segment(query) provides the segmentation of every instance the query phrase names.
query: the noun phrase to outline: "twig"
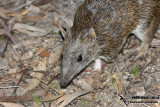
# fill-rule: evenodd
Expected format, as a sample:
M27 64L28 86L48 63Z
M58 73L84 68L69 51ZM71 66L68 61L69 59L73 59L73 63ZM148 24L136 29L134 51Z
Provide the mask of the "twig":
M6 51L8 46L9 38L7 38L7 43L6 41L5 47L2 53L2 57L3 59L5 55L4 55Z
M19 88L19 86L9 86L7 87L0 87L0 89L4 89L13 88Z
M23 73L20 79L17 84L18 87L20 83L24 76L27 72L26 71L24 72ZM14 90L12 95L16 95L17 88L14 89L16 90Z
M56 78L61 74L59 73L53 77L47 84L48 85Z
M9 10L15 11L24 7L33 3L35 1L30 1L16 8L12 9Z
M7 35L11 41L15 44L17 44L17 40L14 38L13 37L11 34L11 30L10 32L7 22L4 18L0 16L0 19L2 19L2 23L5 29ZM20 56L20 55L17 51L13 49L14 53L18 56Z
M9 2L1 4L0 5L1 6L7 5L10 4L15 3L15 1L11 2Z
M126 88L123 82L123 79L118 66L116 62L113 63L115 64L120 77L120 80L124 89L124 90L127 95L127 97L131 98L130 97L130 96L127 90L126 89Z

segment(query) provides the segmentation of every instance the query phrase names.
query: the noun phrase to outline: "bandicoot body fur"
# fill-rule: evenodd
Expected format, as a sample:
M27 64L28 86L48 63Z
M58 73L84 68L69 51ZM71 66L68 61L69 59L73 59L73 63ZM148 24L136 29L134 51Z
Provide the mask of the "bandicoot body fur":
M75 15L74 22L73 26L69 29L68 29L64 45L64 50L62 63L61 78L61 87L66 87L75 76L87 66L92 62L97 59L101 59L107 62L113 62L123 47L126 41L129 34L134 34L142 42L140 50L138 54L139 56L145 53L157 30L159 26L160 18L160 0L86 0L78 9Z

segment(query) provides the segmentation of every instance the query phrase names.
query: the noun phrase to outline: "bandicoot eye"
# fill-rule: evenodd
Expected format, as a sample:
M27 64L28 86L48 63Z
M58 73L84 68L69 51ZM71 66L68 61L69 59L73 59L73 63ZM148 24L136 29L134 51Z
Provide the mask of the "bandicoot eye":
M78 59L79 62L82 61L82 55L80 55L79 54Z

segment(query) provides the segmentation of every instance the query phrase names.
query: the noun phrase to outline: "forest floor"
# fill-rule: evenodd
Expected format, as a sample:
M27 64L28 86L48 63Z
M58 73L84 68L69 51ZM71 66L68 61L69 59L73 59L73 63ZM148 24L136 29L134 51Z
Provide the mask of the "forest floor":
M87 68L79 75L78 75L66 89L61 89L60 84L61 56L63 52L63 42L62 35L65 35L65 29L72 26L77 7L85 1L83 0L0 0L0 107L39 107L81 107L124 107L128 105L130 107L160 107L160 40L154 39L150 45L148 53L144 56L135 61L135 55L133 52L136 48L140 47L141 42L133 36L129 37L122 52L121 52L113 63L107 63L103 62L102 72L100 74L92 71L94 62ZM145 99L143 98L137 99L133 96L137 96L148 97ZM136 101L140 101L143 103L132 103ZM92 77L94 73L97 77ZM144 103L149 101L153 103Z

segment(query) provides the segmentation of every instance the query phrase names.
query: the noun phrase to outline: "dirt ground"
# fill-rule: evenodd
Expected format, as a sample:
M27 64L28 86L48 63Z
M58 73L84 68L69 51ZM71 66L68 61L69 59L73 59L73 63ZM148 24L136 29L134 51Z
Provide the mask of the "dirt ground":
M61 69L61 56L63 52L63 42L62 35L65 35L65 29L71 27L73 23L74 15L78 6L84 2L84 0L0 0L0 107L47 107L122 107L126 107L127 105L130 107L160 107L160 40L154 38L150 46L148 52L145 56L135 61L135 55L134 50L140 47L141 42L133 36L129 37L124 47L123 51L119 54L114 63L107 63L103 62L102 73L98 74L92 71L94 65L92 64L73 80L71 84L65 89L60 88L60 78L59 74ZM139 99L133 99L137 96L144 96ZM136 101L141 101L142 103L133 103ZM96 74L96 78L92 76ZM151 103L144 103L146 101Z

